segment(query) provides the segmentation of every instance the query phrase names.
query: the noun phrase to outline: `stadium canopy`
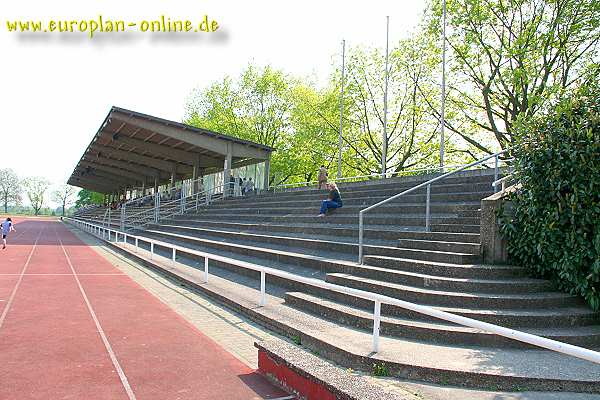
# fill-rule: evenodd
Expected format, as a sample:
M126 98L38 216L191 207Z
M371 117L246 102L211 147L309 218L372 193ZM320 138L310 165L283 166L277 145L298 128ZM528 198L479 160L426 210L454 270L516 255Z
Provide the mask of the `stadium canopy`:
M229 176L231 169L264 162L264 175L267 188L271 153L274 149L270 147L184 124L116 107L112 107L99 129L85 151L68 181L70 185L106 194L122 193L130 189L143 187L157 190L160 185L170 184L172 188L177 180L196 179L207 174L223 171L225 177Z

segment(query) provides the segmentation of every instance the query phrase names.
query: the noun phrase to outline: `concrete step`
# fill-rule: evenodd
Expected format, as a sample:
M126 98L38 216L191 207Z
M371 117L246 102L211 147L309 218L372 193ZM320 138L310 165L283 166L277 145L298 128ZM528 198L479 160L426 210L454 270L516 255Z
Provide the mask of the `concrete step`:
M246 214L277 215L302 214L306 213L305 207L291 206L287 203L283 205L276 204L266 207L254 205L240 204L233 207L204 207L195 214L202 215L208 213L229 214ZM425 215L425 204L386 204L372 210L372 214L396 214ZM458 216L466 212L464 209L465 205L461 203L435 203L430 205L430 212L433 214L438 214ZM335 210L336 214L356 214L366 207L359 205L344 205L344 207ZM320 206L320 202L311 202L308 206L312 209L318 210ZM478 209L481 204L474 204L469 206ZM470 215L461 215L465 217L473 217ZM474 217L479 217L478 213Z
M231 198L220 200L209 206L209 208L232 208L240 205L244 205L248 207L264 207L282 205L286 205L290 207L301 207L313 204L319 204L321 200L325 199L327 194L324 193L320 196L315 196L311 198L296 198L292 197L288 198L268 197L263 198L253 197ZM493 191L477 192L467 191L469 192L461 192L437 194L431 194L430 199L431 203L446 203L451 202L458 203L469 202L467 203L478 202L482 199L491 195ZM383 200L387 199L392 196L381 195L374 193L369 195L359 196L347 196L342 192L342 197L344 205L371 205ZM426 193L410 193L394 200L393 204L416 203L425 204L426 200Z
M329 273L326 278L327 282L386 295L411 302L418 302L422 304L445 307L479 308L483 309L488 308L498 309L527 308L532 309L583 305L582 301L578 297L556 292L532 293L525 294L481 293L461 293L454 291L447 291L418 288L411 286L386 282L340 273Z
M388 317L382 316L380 323L380 334L385 336L424 341L439 344L479 346L510 348L525 348L530 349L534 347L524 343L486 332L445 322L423 321L394 317ZM370 332L373 326L373 313L359 309L301 292L288 292L285 296L285 304L324 319ZM563 328L515 328L522 331L566 343L589 348L600 348L600 325L587 326Z
M240 222L218 221L199 219L184 219L185 215L180 218L169 220L164 222L164 224L206 228L225 229L241 232L251 232L271 234L276 233L291 236L297 234L316 235L314 236L327 235L338 237L358 238L358 224L335 224L337 225L324 224L319 220L315 223L296 223L293 225L288 225L281 223L257 222ZM392 240L396 240L403 229L416 229L413 227L407 227L375 225L366 225L365 232L365 237L373 239ZM151 225L149 228L155 227L160 225Z
M358 243L331 240L298 238L249 233L245 233L171 225L160 225L159 230L148 230L147 232L160 236L162 234L176 235L179 240L190 242L199 242L208 243L212 246L222 247L227 246L232 247L250 244L258 250L263 247L268 248L274 246L287 249L297 249L298 253L305 249L314 254L321 252L343 253L347 255L358 255ZM432 261L445 262L460 264L477 263L481 258L479 254L474 254L413 249L405 249L388 246L364 245L364 254L383 255Z
M327 190L319 191L304 191L286 192L278 193L275 195L235 197L230 197L225 201L233 203L241 202L245 199L260 202L275 197L279 200L285 200L292 199L296 200L317 199L322 198L328 194ZM391 197L414 187L416 185L403 185L405 186L379 188L375 189L368 188L352 189L344 189L340 188L340 192L343 198L366 197L372 197L376 196ZM433 184L431 187L431 195L438 195L467 192L492 192L491 184L473 183L465 183L463 184ZM426 194L426 188L416 189L415 193Z
M527 273L524 268L507 265L490 265L478 264L464 265L416 260L385 256L367 255L363 259L363 264L394 270L419 273L436 276L472 279L499 279L511 277L524 277Z
M322 218L318 217L319 209L312 210L308 209L304 214L294 215L269 215L247 214L231 214L205 213L201 215L201 219L216 221L240 221L273 222L293 224L296 223L317 223L321 222L325 225L334 224L351 224L358 223L358 215L339 215L335 212L330 213L325 217ZM365 215L365 221L367 224L397 226L425 226L425 216L415 216L384 214L378 214L376 215ZM448 224L459 225L463 224L468 226L475 224L479 224L479 219L469 218L462 218L432 215L431 222L435 224Z
M439 224L432 221L431 227L431 231L435 232L458 233L473 233L480 234L480 227L479 223L477 224L472 224L468 225L464 224Z
M411 231L399 231L397 234L398 239L418 240L429 241L429 240L433 241L452 242L467 243L480 244L480 237L479 233L464 233L442 232Z
M433 174L428 176L414 176L401 178L392 180L380 181L366 181L350 183L338 182L338 187L342 190L346 191L367 190L380 190L390 188L402 189L405 188L411 188L428 180L435 177ZM435 183L431 186L470 184L474 183L488 185L491 189L491 184L494 180L493 174L487 175L464 177L451 176ZM278 190L275 195L290 193L305 192L321 192L325 189L318 189L315 184L313 186L293 188L285 190ZM272 190L263 194L263 196L273 195Z
M397 244L399 248L404 248L439 251L454 252L473 254L480 254L480 244L474 243L449 242L445 241L420 240L416 239L399 239Z
M534 328L553 327L557 328L594 325L600 325L600 313L593 312L590 308L584 305L572 306L565 305L551 308L535 308L517 307L513 309L493 308L478 308L443 306L433 306L438 309L477 320L507 327L530 327ZM372 301L358 297L328 290L305 287L301 289L291 289L296 291L300 291L353 307L372 312L374 306ZM382 315L422 321L440 321L434 318L410 311L394 305L382 304L381 309ZM413 303L432 306L421 301L417 298ZM401 296L402 300L409 300Z
M520 277L502 278L461 278L432 275L424 273L396 270L368 265L356 265L352 270L351 274L357 277L361 277L388 283L394 283L427 289L457 292L478 293L500 293L505 294L536 293L553 291L554 289L548 280L534 279Z

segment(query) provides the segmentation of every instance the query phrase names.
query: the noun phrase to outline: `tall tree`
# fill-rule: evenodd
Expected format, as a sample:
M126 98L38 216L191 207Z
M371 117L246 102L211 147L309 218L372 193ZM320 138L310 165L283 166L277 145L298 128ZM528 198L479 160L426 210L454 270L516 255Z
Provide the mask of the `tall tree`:
M100 193L91 191L86 189L81 189L77 194L77 198L75 202L75 207L78 208L88 205L95 204L103 204L104 200L104 195Z
M24 188L34 212L37 217L44 204L46 191L47 191L51 183L46 179L42 177L29 177L24 180L23 184Z
M64 184L52 192L52 200L57 202L61 204L62 210L62 216L65 216L65 210L68 206L72 205L74 201L74 197L78 189L68 184Z
M284 175L283 180L290 174L291 168L284 149L289 142L289 137L291 133L290 114L293 105L290 90L292 79L281 71L275 70L270 67L258 68L251 65L243 71L237 81L227 77L220 82L216 82L204 90L195 91L186 106L186 123L217 131L272 147L276 147L279 151L274 153L272 161L272 171L278 171Z
M600 38L600 3L596 0L447 0L449 33L447 37L447 45L450 52L451 75L448 80L448 101L461 111L455 118L448 118L446 127L480 150L492 153L490 143L473 136L474 131L484 132L503 148L511 145L515 140L513 126L521 119L529 119L540 112L567 89L578 82L586 68L598 54L598 45ZM440 38L441 0L433 0L430 17L430 29Z
M21 200L21 192L20 181L16 173L11 169L0 169L0 200L4 208L4 212L7 213L9 205L18 205Z

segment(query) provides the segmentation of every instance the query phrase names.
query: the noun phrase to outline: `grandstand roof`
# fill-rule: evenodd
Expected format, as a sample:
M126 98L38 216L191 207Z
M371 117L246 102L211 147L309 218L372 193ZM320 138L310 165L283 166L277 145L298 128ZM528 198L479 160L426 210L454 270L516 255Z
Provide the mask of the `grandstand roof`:
M223 170L225 160L229 154L232 160L232 168L259 163L270 158L273 148L219 133L117 107L112 107L76 166L68 182L71 185L103 193L112 193L126 187L138 187L145 183L147 187L152 186L157 177L160 185L168 182L174 172L177 180L191 177L194 166L204 174Z

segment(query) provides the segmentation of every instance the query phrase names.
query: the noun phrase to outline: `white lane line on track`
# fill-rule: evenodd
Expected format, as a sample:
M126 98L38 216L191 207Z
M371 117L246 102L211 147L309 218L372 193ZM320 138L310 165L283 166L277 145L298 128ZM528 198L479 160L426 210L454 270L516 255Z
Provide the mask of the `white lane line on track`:
M86 304L107 351L115 368L117 371L123 386L130 400L136 400L136 397L120 364L96 315L84 289L83 288L69 256L56 230L55 233L64 254L73 274L75 280L83 297Z
M24 266L20 274L16 284L0 317L0 329L2 328L3 324L8 313L12 305L12 303L20 286L33 254L37 247L37 245L42 233L46 229L43 227L38 234L38 235L31 250Z
M25 273L24 276L46 276L44 275L53 276L73 276L73 274L71 273ZM110 276L114 275L119 276L123 276L127 274L121 273L81 273L77 275L80 276ZM10 273L6 273L4 274L0 274L0 276L11 276L20 275L22 274Z

